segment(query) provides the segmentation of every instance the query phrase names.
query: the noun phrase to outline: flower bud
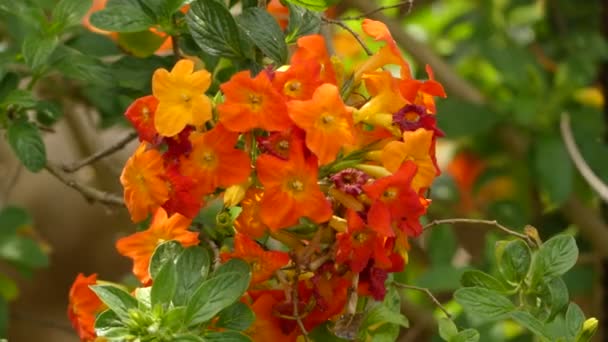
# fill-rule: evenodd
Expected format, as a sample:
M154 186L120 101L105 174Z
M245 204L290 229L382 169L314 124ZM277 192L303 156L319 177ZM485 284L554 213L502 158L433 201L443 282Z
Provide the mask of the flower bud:
M587 342L592 340L593 335L597 332L598 328L598 321L595 317L591 317L584 322L582 331L580 333L576 340L578 342Z

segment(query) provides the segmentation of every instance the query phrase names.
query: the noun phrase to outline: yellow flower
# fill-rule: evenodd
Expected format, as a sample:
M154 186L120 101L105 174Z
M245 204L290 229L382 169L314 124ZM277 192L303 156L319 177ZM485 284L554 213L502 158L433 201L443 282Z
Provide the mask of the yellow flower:
M182 58L169 73L166 69L157 69L153 75L152 84L153 94L159 101L154 120L155 127L160 135L170 137L176 135L188 125L201 126L211 118L212 106L210 99L204 94L211 84L211 74L205 70L194 71L194 62Z

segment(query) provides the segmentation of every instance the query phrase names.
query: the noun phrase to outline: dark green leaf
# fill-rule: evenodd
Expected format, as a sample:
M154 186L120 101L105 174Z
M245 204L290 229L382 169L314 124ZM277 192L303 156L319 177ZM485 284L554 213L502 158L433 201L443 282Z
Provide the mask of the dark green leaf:
M36 101L33 96L31 92L24 90L16 89L7 94L7 95L0 104L0 107L6 107L10 105L13 105L25 108L30 108L36 106Z
M206 339L203 338L194 334L183 334L175 337L176 342L177 341L184 342L206 342Z
M41 124L47 126L51 126L59 119L63 116L63 112L60 106L54 102L44 101L39 101L36 105L35 109L36 111L36 120Z
M138 308L138 303L136 299L128 293L118 287L110 285L92 285L90 287L97 295L101 301L107 305L109 309L113 311L121 320L127 320L129 316L128 314L129 310Z
M171 16L181 8L186 1L184 0L146 0L145 4L150 8L159 19L161 23L171 22Z
M568 289L564 281L560 278L554 278L545 283L546 289L543 298L548 305L548 307L550 310L550 314L548 320L551 320L567 306L569 302L569 296Z
M285 64L287 59L287 46L285 42L285 37L276 20L265 10L257 7L245 9L239 17L238 24L247 37L267 56L280 65Z
M448 137L455 138L466 136L471 136L486 133L500 120L500 116L486 107L469 103L455 98L450 97L437 102L437 111L443 115L437 115L438 124Z
M248 287L250 278L248 273L246 274L234 272L227 272L206 280L202 283L192 296L187 306L185 320L189 326L196 325L210 320L222 310L237 301L242 295Z
M20 121L9 126L7 135L8 141L14 152L18 158L24 165L29 170L32 172L37 172L43 169L46 164L46 150L38 129L33 125L28 122Z
M528 329L534 333L535 335L544 339L547 341L552 341L552 340L548 332L547 332L543 323L529 313L525 311L516 310L510 313L510 317L515 321Z
M121 58L110 66L113 79L116 80L118 86L120 87L138 91L144 94L149 94L151 91L151 76L156 69L161 68L170 68L173 63L173 58L169 59L156 56L151 56L144 59L130 56L126 56Z
M16 207L9 206L4 208L0 212L0 241L6 237L11 236L15 234L19 228L33 224L31 218L29 215L24 209Z
M231 331L224 332L209 332L204 335L204 341L207 342L249 342L252 340L248 337L240 333Z
M106 65L96 58L85 55L74 49L64 46L59 46L53 55L54 67L66 76L66 77L91 83L99 85L111 85L113 81L112 77Z
M134 56L142 58L150 56L164 43L167 38L154 33L148 30L137 32L124 32L118 34L118 42L121 47Z
M551 278L563 275L565 273L575 265L578 258L578 248L574 238L570 235L561 234L553 237L544 243L540 249L535 260L535 279L537 280L543 277Z
M289 44L295 43L299 37L307 35L316 34L320 31L321 19L321 14L317 12L309 10L303 7L288 3L286 4L289 9L289 19L285 41Z
M475 342L479 341L480 337L479 333L477 330L473 329L465 329L450 339L449 338L449 342Z
M565 201L571 193L573 188L573 180L574 170L562 140L558 136L539 139L535 148L535 154L534 163L537 179L541 188L548 196L552 204L559 205Z
M331 6L336 4L341 0L284 0L288 3L292 3L312 10L317 11L324 11Z
M185 317L186 307L182 306L178 306L171 309L167 312L163 318L163 322L162 325L168 329L173 330L179 330L183 326Z
M440 337L446 341L451 341L449 340L458 334L458 330L454 322L450 319L443 317L445 318L442 318L438 319L438 329Z
M472 287L458 289L454 294L456 301L461 304L467 313L474 316L478 316L482 320L493 320L498 319L515 309L514 304L506 297L493 291L483 288L473 287Z
M178 281L175 295L173 300L175 305L185 305L196 289L207 275L210 267L210 259L207 251L200 247L196 246L185 249L178 258L176 264L177 275Z
M6 96L14 90L17 89L19 82L19 77L16 73L10 72L9 72L5 74L0 82L0 103L3 103Z
M241 302L237 302L223 310L219 314L219 318L215 325L218 327L230 330L244 331L252 324L255 319L255 315L251 309L248 306Z
M170 262L174 262L178 257L184 250L182 246L179 242L174 240L170 240L163 243L157 246L150 260L149 269L150 276L155 279L160 270L165 263Z
M243 274L248 275L250 274L251 270L248 264L244 261L240 259L234 258L229 260L225 263L220 265L220 266L211 276L214 277L227 273L235 272Z
M150 296L152 308L157 304L169 304L174 295L177 285L177 275L175 263L171 262L165 262L154 279Z
M228 9L223 5L217 1L201 0L192 3L189 11L186 16L189 30L194 40L202 50L211 55L243 59L251 54L243 50L239 30L235 21Z
M48 256L44 253L39 245L34 240L16 235L12 235L0 241L0 257L6 260L23 266L29 268L39 268L48 266L49 261Z
M93 13L90 18L91 24L97 28L104 30L118 32L137 32L146 30L155 24L154 18L149 16L139 5L137 0L115 0L109 2L105 9Z
M113 310L106 310L97 316L95 323L95 331L98 336L104 337L108 334L113 334L113 331L118 328L122 328L124 325L120 319Z
M57 36L50 36L42 37L36 34L27 36L22 45L22 52L26 63L34 73L40 73L43 68L47 66L47 62L58 44L58 40Z
M507 291L506 287L497 279L490 275L481 271L477 270L472 270L466 271L462 274L461 282L464 287L480 287L499 292L503 292Z
M499 269L507 281L514 283L520 283L526 276L530 267L531 261L531 253L529 248L523 240L518 240L509 241L505 246L499 264Z
M82 19L87 12L92 6L92 0L60 0L55 7L52 14L53 23L62 29L62 30L73 26L80 25Z
M585 320L584 314L578 305L574 303L570 303L566 312L565 318L566 322L566 327L569 339L574 339L578 335L582 328Z

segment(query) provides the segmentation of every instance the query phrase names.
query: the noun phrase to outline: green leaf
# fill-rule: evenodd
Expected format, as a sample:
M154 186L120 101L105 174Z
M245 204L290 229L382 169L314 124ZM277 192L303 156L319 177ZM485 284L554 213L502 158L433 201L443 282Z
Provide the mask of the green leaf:
M142 58L152 55L164 42L164 41L169 38L160 36L148 30L137 32L123 32L118 34L118 44L125 50L134 56Z
M566 322L566 327L569 339L574 339L579 333L582 329L585 318L584 314L578 305L574 303L570 303L566 312L565 318Z
M6 260L28 268L35 268L46 267L49 263L48 256L43 252L41 248L34 240L17 235L13 235L1 240L0 243L0 257Z
M19 106L25 108L30 108L36 106L36 101L33 96L31 92L24 90L16 89L7 94L7 95L0 104L0 107L6 107L10 105L14 105Z
M64 46L59 46L55 51L52 59L54 63L53 67L63 73L66 77L98 85L112 85L113 80L107 66L102 63L99 59L85 55L74 49Z
M438 320L438 329L440 337L446 341L451 341L449 340L458 334L458 330L454 322L450 319L444 317L439 319Z
M63 116L63 112L60 106L54 102L44 101L40 101L35 105L36 115L36 120L41 124L47 126L51 126L59 119Z
M226 308L219 313L219 318L215 325L215 326L226 329L231 330L243 331L247 329L252 324L255 319L255 315L252 310L248 306L241 302L237 302Z
M150 260L149 269L150 276L155 279L157 275L160 271L163 265L169 261L174 262L178 257L184 250L184 249L179 242L174 240L170 240L162 243L156 247L152 256Z
M185 305L192 295L194 291L207 276L210 268L210 259L207 251L200 247L196 246L185 249L179 256L176 262L177 278L178 279L176 291L173 300L175 305Z
M39 132L37 128L29 122L19 121L9 126L7 134L7 139L15 154L25 167L32 172L37 172L43 169L46 164L46 149Z
M287 59L287 46L285 42L285 37L276 20L265 10L257 7L245 9L238 19L238 24L244 33L265 55L269 57L279 65L285 64Z
M475 342L479 341L480 337L479 333L477 330L473 329L465 329L450 339L449 338L449 342Z
M53 23L63 30L70 27L80 25L82 19L92 5L92 0L60 0L54 8L52 13Z
M528 329L532 332L537 336L542 338L548 341L552 341L552 340L548 332L547 332L543 323L529 313L525 311L518 310L510 313L510 317L515 321Z
M3 299L5 298L0 297L0 336L4 336L3 337L7 336L9 319L9 307L7 301Z
M461 137L479 135L489 132L494 125L499 122L500 117L497 113L493 113L490 109L484 106L472 104L459 99L450 97L437 102L437 111L443 115L437 115L437 126L442 128L446 135L453 139Z
M499 280L488 274L478 270L470 270L464 272L461 279L461 282L464 287L480 287L499 292L504 292L508 290Z
M160 23L171 22L171 16L181 8L186 0L147 0L145 3L155 14L158 18Z
M207 342L249 342L252 340L248 337L238 332L228 331L223 332L209 332L204 335L204 341Z
M179 330L183 326L185 317L186 307L182 306L178 306L173 308L168 311L163 318L163 326L170 330Z
M534 272L536 281L543 277L551 278L563 275L575 265L578 258L578 248L575 239L571 235L561 234L553 237L544 243L541 247L535 260L535 268Z
M206 342L206 339L203 338L194 334L183 334L181 335L174 336L176 341L185 342Z
M150 286L146 287L139 287L135 289L134 294L135 297L138 302L138 307L141 309L148 309L152 307L151 300L151 292L152 288L153 287Z
M118 287L110 285L93 285L89 287L96 293L100 300L108 306L108 308L114 312L119 319L126 320L129 318L128 312L132 309L136 309L138 307L138 303L136 299L128 293Z
M19 293L19 289L16 284L14 280L0 273L0 296L7 301L11 301L18 297Z
M15 73L11 72L7 72L3 77L0 83L0 103L4 103L4 99L13 91L18 88L19 80L19 76Z
M457 242L452 227L447 224L432 230L429 237L428 246L429 246L428 250L429 256L431 260L431 264L435 267L443 265L448 266L452 266L452 260L457 248Z
M562 140L557 136L539 139L535 147L534 169L541 189L546 193L553 204L560 205L566 200L573 190L573 182L574 170Z
M212 274L212 278L226 273L230 273L235 272L247 275L250 277L250 273L251 271L250 267L246 262L238 258L234 258L229 260L225 263L220 265L220 267Z
M499 264L499 269L507 281L518 284L526 277L531 263L531 251L525 242L519 239L508 242L505 246Z
M22 46L22 52L26 63L35 74L40 73L43 68L47 66L47 62L58 44L58 40L57 36L52 36L42 37L37 34L33 34L26 37Z
M569 302L569 294L568 289L564 281L560 278L553 278L545 284L545 292L543 298L549 309L549 316L548 320L551 320L567 306Z
M146 30L155 24L155 20L146 13L139 5L138 0L115 0L109 2L105 9L93 13L90 18L90 23L97 28L108 31L119 32L137 32Z
M321 19L321 14L317 12L309 10L303 7L294 4L286 3L289 10L289 20L287 28L287 33L285 39L286 43L289 44L295 43L299 37L307 35L316 34L320 31Z
M460 288L453 294L457 302L461 304L467 313L473 316L477 316L482 320L495 320L500 318L507 314L515 308L514 304L506 297L493 291L484 288L474 287Z
M175 293L177 285L177 275L175 263L171 262L165 262L155 278L152 286L150 298L151 298L151 306L153 307L157 304L169 304Z
M213 0L199 0L192 3L186 18L189 30L195 42L202 50L211 55L242 59L246 58L250 53L243 52L242 42L236 22L227 8L222 4Z
M29 215L24 209L16 207L9 206L4 208L0 212L0 241L9 236L16 234L18 229L22 227L31 225L32 223L31 217Z
M298 5L311 10L318 11L325 11L325 10L333 5L337 4L340 0L284 0L288 3L290 3Z
M124 327L124 324L114 311L110 310L105 310L96 317L95 324L95 331L98 336L105 337L114 333L115 329Z
M246 274L234 272L228 272L213 277L204 281L195 292L187 306L185 319L188 325L193 326L208 321L225 308L237 301L242 295L248 287L250 278L248 273Z

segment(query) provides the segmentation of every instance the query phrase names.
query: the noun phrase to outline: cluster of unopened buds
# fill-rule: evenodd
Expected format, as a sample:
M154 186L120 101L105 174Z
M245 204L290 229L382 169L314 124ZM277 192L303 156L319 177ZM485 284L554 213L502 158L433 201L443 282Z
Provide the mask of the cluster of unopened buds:
M342 63L328 53L323 35L311 35L300 38L287 66L271 65L257 73L242 71L220 86L221 91L211 98L205 94L212 82L212 74L197 66L195 59L180 59L171 71L159 68L152 77L152 95L137 99L126 111L127 117L139 134L140 145L127 162L121 176L125 201L133 221L139 223L153 215L149 228L117 241L118 252L134 260L133 273L144 286L152 282L147 266L155 247L163 241L176 240L184 246L212 243L222 259L239 258L251 264L252 276L248 292L242 300L256 313L256 320L248 333L255 341L288 341L324 322L354 313L357 299L366 296L381 301L386 293L385 282L389 273L402 271L407 263L408 238L418 236L422 230L420 219L431 202L424 197L439 171L435 158L435 140L443 134L436 126L434 97L446 95L427 66L428 80L416 80L386 26L381 22L364 20L363 32L382 44L380 50L349 72L345 71ZM81 295L97 278L80 276L72 288L70 315L82 337L93 338L92 323L82 313L96 306ZM235 219L227 214L227 239L213 241L193 220L211 202L223 201L223 212L238 213ZM383 69L388 64L394 72Z

